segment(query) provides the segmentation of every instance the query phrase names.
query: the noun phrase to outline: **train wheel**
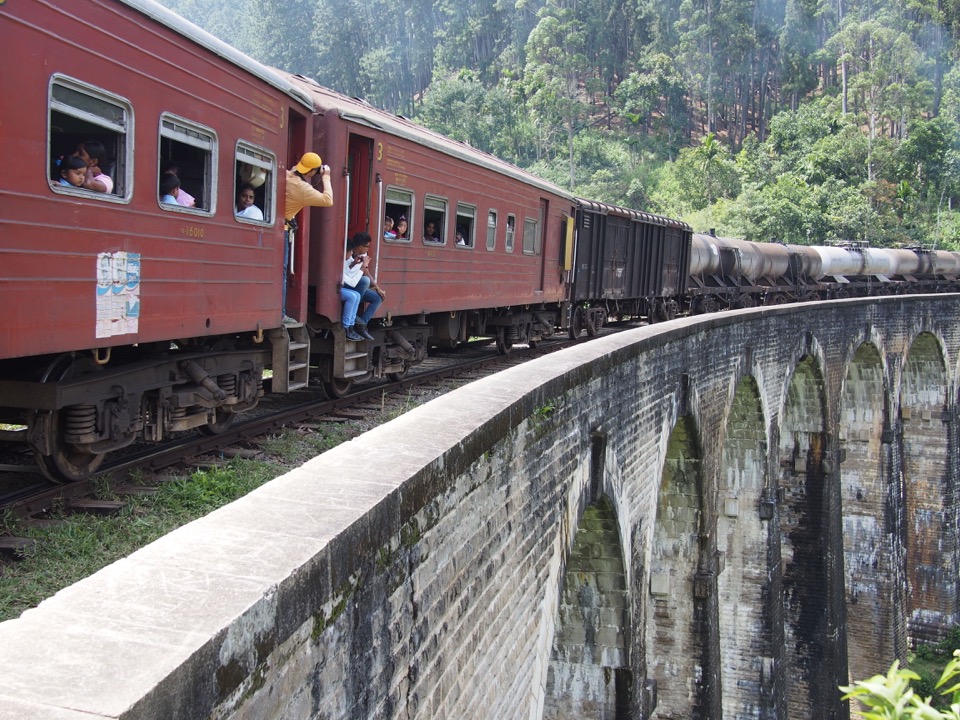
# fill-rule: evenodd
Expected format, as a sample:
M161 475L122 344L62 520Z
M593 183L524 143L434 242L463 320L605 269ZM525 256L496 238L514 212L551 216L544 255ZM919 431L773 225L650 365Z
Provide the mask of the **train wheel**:
M572 311L571 322L569 328L569 335L572 340L575 340L579 338L584 328L584 320L582 311L576 308Z
M43 455L35 453L36 460L41 471L47 478L56 483L65 483L74 482L85 479L97 471L105 459L105 455L81 451L70 444L59 444L51 455Z
M345 397L351 390L353 386L353 380L349 379L339 379L335 378L324 383L325 390L328 396L332 399L339 399Z
M397 382L405 378L411 365L407 361L403 361L402 370L395 372L390 372L386 373L387 378L393 382Z
M604 313L599 312L587 321L586 326L587 333L589 337L595 337L600 333L606 318Z
M54 415L51 437L53 452L47 456L35 448L34 454L40 469L47 478L56 483L73 482L85 479L97 471L105 459L105 455L88 451L79 446L66 442L63 437L63 424L67 422L71 408L63 408ZM89 373L97 372L101 370L90 358L76 358L70 355L61 355L49 366L41 378L41 382L55 382L67 380Z
M236 418L236 413L227 412L221 408L217 408L215 422L199 427L199 432L204 435L211 436L216 436L228 430L233 425Z
M498 354L506 356L512 348L512 340L508 338L508 328L502 325L497 331L496 342Z

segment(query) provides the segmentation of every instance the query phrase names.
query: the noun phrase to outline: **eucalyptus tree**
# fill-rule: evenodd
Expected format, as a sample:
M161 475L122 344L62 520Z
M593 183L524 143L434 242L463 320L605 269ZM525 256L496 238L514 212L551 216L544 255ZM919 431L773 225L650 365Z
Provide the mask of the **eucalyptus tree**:
M862 110L868 130L868 138L871 144L886 125L890 137L902 137L905 130L905 120L924 105L930 86L920 81L920 69L923 59L910 37L897 25L895 15L882 11L872 18L862 19L851 14L846 17L839 31L827 44L827 48L836 52L849 68L848 86L856 108ZM872 181L875 175L872 160L868 159L868 175Z
M315 48L312 43L312 33L314 26L316 5L315 0L259 0L255 2L248 0L243 7L244 47L252 56L265 63L287 71L300 73L314 65Z
M663 145L663 155L674 158L689 134L688 116L686 103L687 87L683 78L677 70L671 57L657 52L643 58L636 69L619 84L614 94L614 104L619 115L633 126L637 126L647 135L654 135L660 138Z
M587 109L581 94L581 82L591 66L585 53L585 24L576 16L576 0L549 0L539 13L540 20L530 35L526 47L527 60L524 71L524 86L527 92L528 104L540 132L545 151L550 155L557 130L563 130L566 140L570 188L576 186L576 171L574 161L573 140Z
M523 106L518 104L505 85L499 85L489 88L481 83L476 73L463 70L457 74L436 78L427 92L415 120L443 134L512 162L525 163L530 161L529 154L523 150L529 145L529 131Z

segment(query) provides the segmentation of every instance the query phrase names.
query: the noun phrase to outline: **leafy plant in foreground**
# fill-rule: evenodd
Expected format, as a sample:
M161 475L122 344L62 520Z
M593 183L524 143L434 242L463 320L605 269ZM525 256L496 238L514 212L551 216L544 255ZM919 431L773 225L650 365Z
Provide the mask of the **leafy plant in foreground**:
M921 677L911 670L899 668L899 661L895 661L886 675L877 675L867 680L854 682L852 686L841 686L840 690L845 693L843 700L856 699L865 709L860 716L865 720L960 720L960 650L954 650L952 659L946 666L936 687L942 695L949 696L950 706L945 710L939 710L931 706L931 698L925 698L914 692L911 683Z

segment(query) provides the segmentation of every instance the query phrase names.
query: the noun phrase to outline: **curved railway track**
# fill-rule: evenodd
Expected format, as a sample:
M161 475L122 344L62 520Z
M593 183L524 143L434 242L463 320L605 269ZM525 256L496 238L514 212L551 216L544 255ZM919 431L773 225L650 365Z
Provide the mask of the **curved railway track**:
M98 473L85 480L62 485L50 483L35 465L9 463L0 465L0 513L6 512L20 518L34 517L56 508L90 507L86 500L101 477L109 477L116 488L132 482L131 478L156 473L172 466L201 467L212 463L199 458L222 455L226 449L279 431L284 428L330 416L355 419L371 415L370 404L376 402L378 409L392 401L398 405L408 401L410 393L431 385L442 393L446 383L449 389L528 359L559 350L580 340L556 339L531 347L517 346L507 355L498 354L492 339L468 345L468 357L462 357L465 350L436 353L421 367L399 380L366 385L342 398L329 399L317 385L287 396L267 396L255 412L245 414L244 419L215 436L190 433L168 442L134 446L124 453L112 453Z

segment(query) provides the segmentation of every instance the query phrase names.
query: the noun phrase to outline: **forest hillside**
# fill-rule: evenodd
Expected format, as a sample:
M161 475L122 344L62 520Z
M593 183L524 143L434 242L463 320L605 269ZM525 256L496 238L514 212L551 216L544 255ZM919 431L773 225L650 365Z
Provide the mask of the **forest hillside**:
M960 64L957 60L960 0L630 0L161 0L165 5L265 64L306 75L339 92L357 97L504 158L587 197L681 218L700 230L714 228L722 235L805 244L856 241L876 245L919 245L960 250Z

